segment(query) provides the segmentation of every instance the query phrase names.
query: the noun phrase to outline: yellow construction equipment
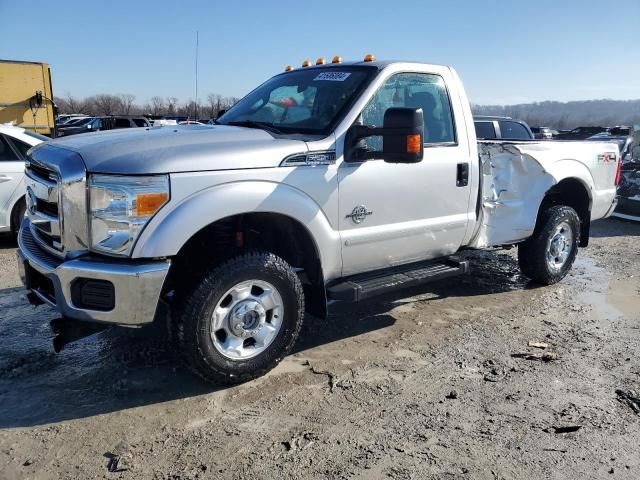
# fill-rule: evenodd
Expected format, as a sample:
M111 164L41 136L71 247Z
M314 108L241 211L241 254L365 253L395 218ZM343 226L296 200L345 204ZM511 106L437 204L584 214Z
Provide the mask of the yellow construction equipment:
M10 123L35 132L53 137L55 129L55 106L53 100L51 77L50 69L47 63L5 60L0 59L0 124Z

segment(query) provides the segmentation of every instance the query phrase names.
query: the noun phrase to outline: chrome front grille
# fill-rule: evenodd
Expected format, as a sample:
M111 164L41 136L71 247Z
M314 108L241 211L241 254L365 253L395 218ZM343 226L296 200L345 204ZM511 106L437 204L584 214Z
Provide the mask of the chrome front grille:
M41 249L30 228L22 228L20 232L18 241L21 249L25 252L28 252L30 257L34 259L42 269L53 270L59 266L64 261L56 257L52 256Z
M29 161L26 165L25 171L26 175L26 198L27 214L30 221L31 232L36 241L49 252L55 255L62 255L63 249L59 203L61 199L58 174L45 166Z
M77 152L45 142L31 149L25 170L26 176L28 225L33 238L40 248L59 258L73 258L88 250L88 226L87 209L86 170L83 159Z
M37 178L46 182L56 182L57 177L55 171L49 169L49 168L31 162L27 164L27 169L34 178Z

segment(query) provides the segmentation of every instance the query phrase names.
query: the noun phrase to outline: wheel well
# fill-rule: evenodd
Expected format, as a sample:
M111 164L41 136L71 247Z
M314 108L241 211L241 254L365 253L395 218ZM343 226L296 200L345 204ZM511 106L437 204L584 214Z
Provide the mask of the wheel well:
M232 216L219 220L203 228L186 242L173 260L166 291L174 290L177 295L190 290L199 282L208 269L243 251L255 249L268 251L282 258L297 271L304 288L306 309L309 313L322 318L326 317L326 300L323 275L319 251L311 234L299 221L285 215L272 213L248 213Z
M571 207L576 211L580 219L581 224L580 247L587 247L589 240L591 209L591 200L587 188L580 180L573 178L563 180L548 190L542 202L539 213L538 218L540 218L540 213L552 206L557 205L562 205Z
M20 205L25 203L25 196L21 196L15 203L12 208L10 218L10 223L11 223L10 227L12 231L16 231L20 228L20 224L22 219L17 219L19 224L15 225L14 223L16 220L16 216L18 209Z

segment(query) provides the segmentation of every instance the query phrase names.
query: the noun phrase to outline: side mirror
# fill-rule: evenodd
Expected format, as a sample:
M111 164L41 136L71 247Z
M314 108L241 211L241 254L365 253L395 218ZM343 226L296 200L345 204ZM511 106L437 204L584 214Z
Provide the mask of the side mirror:
M345 146L347 161L361 161L371 159L382 159L386 162L393 163L417 163L423 160L424 152L424 122L422 109L393 107L386 110L383 127L369 127L355 124L346 135ZM383 145L382 151L369 151L358 146L360 140L373 136L381 136Z
M384 115L383 134L383 158L386 162L395 163L418 163L423 159L424 153L424 121L422 109L404 108L388 108Z

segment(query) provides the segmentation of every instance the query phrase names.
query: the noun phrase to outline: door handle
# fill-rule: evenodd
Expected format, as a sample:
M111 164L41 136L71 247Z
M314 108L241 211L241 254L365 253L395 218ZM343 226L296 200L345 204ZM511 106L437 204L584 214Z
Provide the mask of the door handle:
M2 183L10 181L14 178L11 177L6 175L0 175L0 183Z
M456 186L461 187L468 186L469 176L469 163L457 163L457 173Z

